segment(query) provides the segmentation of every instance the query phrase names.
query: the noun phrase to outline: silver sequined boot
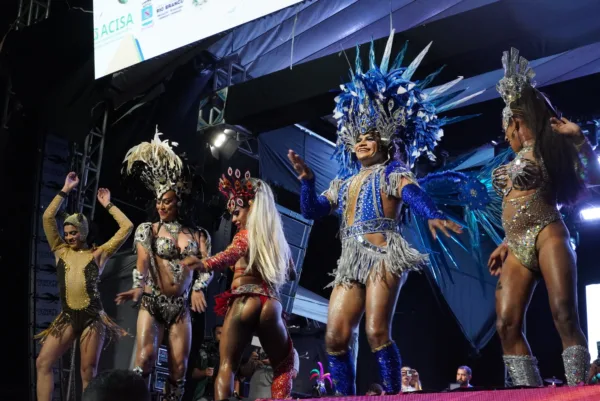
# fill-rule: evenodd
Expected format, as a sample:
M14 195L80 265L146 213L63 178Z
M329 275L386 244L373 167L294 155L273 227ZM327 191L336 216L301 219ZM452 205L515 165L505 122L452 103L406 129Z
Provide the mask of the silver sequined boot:
M181 379L173 383L169 380L166 381L165 386L164 392L165 396L163 398L164 401L180 401L184 393L185 385L185 379Z
M569 386L575 386L585 381L590 367L590 361L591 357L587 348L580 345L572 346L565 349L562 354L567 382Z
M542 381L537 364L537 360L535 357L527 355L504 355L503 358L509 374L512 380L512 386L517 386L542 387Z

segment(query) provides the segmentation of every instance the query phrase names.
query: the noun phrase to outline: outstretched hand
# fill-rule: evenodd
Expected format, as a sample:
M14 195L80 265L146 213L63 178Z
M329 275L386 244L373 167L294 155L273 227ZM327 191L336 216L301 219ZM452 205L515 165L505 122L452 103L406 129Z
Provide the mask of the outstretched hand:
M192 255L188 256L180 262L181 265L190 269L195 270L203 270L204 266L202 260L195 256Z
M132 300L135 304L139 300L143 292L143 288L135 288L130 290L117 294L115 301L117 305L120 305L126 302Z
M570 121L566 118L559 119L553 116L550 120L551 127L553 131L559 134L573 137L577 137L582 135L581 129L577 124Z
M303 159L292 150L288 150L288 158L291 162L294 169L298 175L298 180L309 180L313 178L313 174L306 164Z
M111 198L111 194L109 190L105 188L100 188L97 194L97 198L100 204L104 207L106 207L110 202Z
M508 247L505 243L501 243L492 253L488 261L488 268L492 276L499 276L501 273L503 264L508 254Z
M201 313L205 312L207 305L207 303L203 291L192 291L191 300L191 310L197 312L197 313Z
M431 233L434 240L437 240L437 234L436 229L441 231L448 237L452 237L448 229L460 235L463 231L461 226L454 222L450 220L434 219L428 220L429 229Z
M80 181L79 178L75 172L69 172L65 180L65 185L64 183L63 191L68 192L74 189L78 186Z

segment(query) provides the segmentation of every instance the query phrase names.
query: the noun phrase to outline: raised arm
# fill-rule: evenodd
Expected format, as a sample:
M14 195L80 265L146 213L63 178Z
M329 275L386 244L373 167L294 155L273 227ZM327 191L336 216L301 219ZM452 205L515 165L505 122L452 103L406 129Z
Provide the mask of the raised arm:
M591 145L583 133L578 125L565 118L558 119L554 117L550 119L551 126L554 132L572 138L573 144L578 151L583 169L582 174L587 185L592 186L600 185L600 162Z
M47 207L43 215L43 229L52 252L55 252L67 245L60 234L56 220L56 216L64 200L70 191L77 187L79 183L79 179L75 173L73 171L67 175L63 188Z
M247 230L241 230L235 235L231 244L223 251L209 258L202 260L202 266L208 270L220 270L235 265L236 262L247 254L248 250L248 235Z
M301 204L301 211L304 217L314 219L326 216L332 212L337 206L337 191L341 182L340 180L334 180L328 191L321 195L317 195L315 187L315 178L313 173L307 166L300 156L291 150L289 150L288 157L301 182L301 190L300 194Z
M199 231L195 237L200 245L200 252L202 258L206 258L211 256L211 239L210 235L206 229L200 227ZM192 289L197 292L206 289L212 281L214 274L211 270L210 272L202 272L198 273L198 276L194 282Z
M133 224L124 213L110 202L110 190L101 187L98 191L98 202L109 212L119 225L119 229L112 238L98 248L102 252L100 266L104 266L106 262L123 244L127 240L134 228Z

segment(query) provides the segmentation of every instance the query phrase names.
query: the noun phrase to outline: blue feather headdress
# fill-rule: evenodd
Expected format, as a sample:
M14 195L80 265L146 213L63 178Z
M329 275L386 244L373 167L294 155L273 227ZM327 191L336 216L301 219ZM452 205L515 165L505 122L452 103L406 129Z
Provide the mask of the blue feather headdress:
M431 42L408 67L401 67L407 47L406 43L389 68L394 33L392 29L380 65L376 65L374 43L370 42L369 71L363 72L359 49L357 45L355 70L350 72L352 80L341 86L342 93L335 98L336 104L334 115L338 125L338 137L334 156L340 165L339 177L346 177L356 173L360 167L354 154L354 147L359 135L375 130L379 133L382 143L394 150L394 159L401 159L401 148L405 149L407 160L403 160L411 167L421 154L426 153L431 160L436 160L433 151L443 134L442 126L472 117L466 116L439 119L437 114L449 110L484 91L450 102L465 90L461 90L446 94L446 92L460 81L461 77L431 90L425 89L442 70L442 67L421 81L411 81L413 75L431 46Z

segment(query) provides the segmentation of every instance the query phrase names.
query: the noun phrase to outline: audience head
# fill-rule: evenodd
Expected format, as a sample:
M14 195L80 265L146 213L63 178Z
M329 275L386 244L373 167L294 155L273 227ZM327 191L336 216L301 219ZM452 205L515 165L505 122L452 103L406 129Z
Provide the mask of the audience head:
M85 390L83 396L82 401L150 401L150 396L147 385L143 378L128 370L108 370L97 375L89 384Z
M213 338L215 342L219 343L221 337L223 326L222 324L218 324L213 327Z
M371 384L367 392L366 393L367 396L378 396L385 395L385 393L381 385L377 383L372 383L374 384Z
M472 377L472 371L470 367L466 366L460 366L457 370L456 378L456 382L462 386L468 386L470 385L470 381Z

